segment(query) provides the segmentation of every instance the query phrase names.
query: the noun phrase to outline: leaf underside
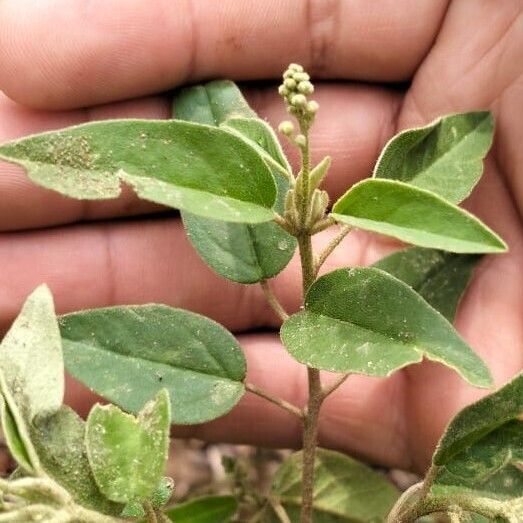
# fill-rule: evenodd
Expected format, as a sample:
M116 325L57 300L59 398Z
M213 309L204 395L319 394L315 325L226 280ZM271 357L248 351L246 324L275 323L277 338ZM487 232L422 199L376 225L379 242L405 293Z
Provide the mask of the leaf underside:
M356 184L336 202L332 210L332 216L338 221L361 229L386 235L421 247L434 248L457 253L486 253L505 252L506 244L492 231L471 214L444 200L435 194L394 180L368 179Z
M89 461L96 481L101 491L111 500L122 503L147 499L152 495L163 475L168 453L170 418L168 393L164 389L158 393L155 399L147 404L137 417L127 414L114 405L97 405L91 410L87 422L86 443Z
M72 375L103 396L131 412L138 412L142 405L164 387L170 392L172 421L179 424L201 423L219 417L232 409L244 394L245 360L241 349L234 337L220 325L209 319L194 313L161 305L143 305L89 310L63 316L60 321L66 367Z
M458 372L464 379L477 386L487 387L491 385L490 373L479 357L465 344L448 321L435 310L407 284L376 268L339 269L319 278L311 287L306 297L305 310L291 316L283 325L281 335L285 347L297 360L315 368L340 372L352 372L375 376L386 376L407 365L421 361L424 357L442 363Z
M85 423L73 410L66 406L62 406L55 414L37 418L31 429L31 438L35 445L43 467L48 474L72 494L76 502L88 508L108 514L116 515L121 512L121 506L106 499L96 485L87 456L85 445Z
M272 221L276 189L272 174L261 157L255 150L234 134L218 128L183 121L111 120L81 125L20 139L0 146L0 158L24 166L33 182L73 198L86 199L107 199L119 197L121 182L131 185L141 198L157 203L225 221L254 223Z

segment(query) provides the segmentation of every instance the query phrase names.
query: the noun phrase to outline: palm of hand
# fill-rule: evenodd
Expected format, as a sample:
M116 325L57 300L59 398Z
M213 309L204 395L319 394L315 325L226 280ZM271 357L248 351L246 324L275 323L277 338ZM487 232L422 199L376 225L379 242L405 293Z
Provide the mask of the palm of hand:
M497 117L498 131L482 182L465 205L503 236L510 245L510 254L483 260L459 310L456 328L487 362L499 384L523 367L523 235L521 215L523 208L522 155L523 123L523 15L517 1L482 7L467 1L429 7L416 4L400 14L395 6L380 6L380 13L368 13L363 5L347 8L337 2L309 8L309 41L292 48L268 30L272 22L246 7L228 19L225 11L192 10L195 24L206 24L210 15L217 18L214 32L185 31L167 43L196 50L189 64L184 56L173 57L168 45L160 48L152 13L129 7L113 23L115 6L106 5L107 13L88 12L64 1L36 8L27 1L7 1L0 6L0 17L10 29L0 36L0 89L23 104L41 107L34 111L0 96L0 141L27 134L101 118L128 117L168 118L168 97L145 97L81 110L76 107L136 96L170 87L189 77L217 76L251 78L275 77L287 61L301 61L324 77L385 81L413 79L407 91L370 84L330 83L318 86L316 97L322 107L312 137L314 158L333 155L333 169L326 188L335 199L352 183L369 175L380 148L396 130L424 123L441 114L489 107ZM276 332L248 334L257 327L276 328L278 324L257 287L245 287L220 280L205 267L187 242L178 218L144 216L157 209L126 192L120 200L93 204L68 200L32 185L16 167L0 163L0 328L6 328L27 294L40 282L50 283L60 312L120 303L161 302L207 314L237 333L248 354L250 381L300 405L306 396L306 374L282 349ZM422 363L384 380L353 376L326 402L320 425L320 440L323 445L350 451L384 465L423 468L441 431L452 414L479 394L449 371L433 363ZM247 397L232 414L208 425L184 429L185 433L208 439L224 439L282 446L298 444L299 428L295 419L254 397ZM336 251L325 270L339 266L368 264L397 247L391 241L353 232ZM256 110L276 125L285 115L273 88L251 88L247 93ZM300 287L298 265L293 261L274 283L280 298L290 311L297 307ZM48 40L37 50L38 38L19 52L15 35L44 33L56 15L64 22L56 29L78 44L64 49L62 39ZM286 3L276 2L273 9L289 20L287 34L304 30ZM91 400L77 384L69 388L69 400L81 409ZM123 53L137 52L139 39L141 48L158 54L154 65L145 55L127 59ZM80 20L89 14L98 49L93 49L92 36ZM180 17L166 8L162 16L175 27ZM328 242L330 231L317 236L318 245ZM251 47L238 46L243 38L253 38ZM112 219L134 215L136 220L119 222ZM382 19L390 20L387 29L377 23ZM112 31L114 42L101 37ZM366 20L365 34L357 23Z

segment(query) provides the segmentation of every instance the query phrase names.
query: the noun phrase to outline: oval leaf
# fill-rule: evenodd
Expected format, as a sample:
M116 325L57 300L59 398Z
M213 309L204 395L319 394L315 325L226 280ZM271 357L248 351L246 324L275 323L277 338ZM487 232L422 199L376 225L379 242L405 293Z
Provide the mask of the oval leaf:
M470 281L473 269L481 259L481 255L447 253L443 251L414 247L396 252L378 261L373 266L382 270L405 282L423 297L428 303L445 317L450 322L454 321L458 304Z
M175 523L228 523L237 511L237 501L231 496L209 496L205 497L197 498L184 503L179 504L170 510L166 511L166 515Z
M318 448L315 466L315 479L313 504L314 510L314 522L330 522L373 523L377 521L384 521L399 495L398 490L382 475L361 463L341 453ZM285 461L277 471L272 484L272 495L284 505L292 521L298 521L301 502L302 480L302 452L297 452Z
M24 167L34 182L73 198L90 199L116 198L119 194L121 181L132 185L139 196L147 200L217 219L236 222L254 223L270 221L273 217L272 207L276 197L276 188L272 174L259 154L243 140L222 129L180 121L116 120L91 123L21 139L0 146L0 158Z
M441 249L447 251L461 253L477 253L502 252L507 249L503 240L471 214L444 200L435 194L397 181L378 179L368 179L356 184L335 203L331 215L338 221L362 229L394 237L398 239L418 246Z
M387 143L380 156L374 170L374 177L398 180L433 192L454 203L458 203L468 196L481 177L483 170L483 160L492 144L494 123L492 116L488 111L480 111L444 116L423 127L405 130L396 135Z
M181 424L199 423L213 419L227 413L240 399L244 393L245 361L242 351L234 337L216 322L197 314L161 305L143 305L89 310L63 316L60 320L66 366L69 372L96 392L131 412L137 412L145 402L164 387L170 392L172 421Z
M0 345L0 369L10 394L29 422L37 415L47 414L57 411L62 404L64 389L64 369L61 342L52 296L47 286L41 285L27 299L20 313Z
M183 211L182 216L187 235L192 244L206 264L223 277L241 283L254 283L273 277L286 267L296 248L296 240L277 225L271 222L253 225L230 223L205 218ZM268 125L257 117L245 100L236 85L229 81L214 81L206 84L183 89L175 99L174 106L177 118L212 125L224 125L245 140L260 153L265 160L270 159L283 169L289 169L288 163L274 134ZM285 194L289 188L287 179L277 173L275 176L278 192L275 208L279 214L283 212Z
M450 423L440 441L433 457L434 465L445 465L452 457L497 428L517 418L523 414L523 372L511 381L496 392L463 409Z
M152 495L163 475L168 455L170 420L170 405L168 392L164 389L160 391L154 400L147 403L136 417L122 411L114 405L95 405L91 411L87 420L86 437L86 445L89 462L99 488L109 499L121 503L147 499Z
M491 385L490 373L482 361L459 336L450 323L427 303L409 286L383 271L373 268L338 269L318 279L311 287L306 297L305 310L290 317L282 326L281 336L286 349L299 361L315 368L341 372L351 372L377 376L386 376L407 365L419 362L424 358L442 363L456 371L473 385L487 387Z

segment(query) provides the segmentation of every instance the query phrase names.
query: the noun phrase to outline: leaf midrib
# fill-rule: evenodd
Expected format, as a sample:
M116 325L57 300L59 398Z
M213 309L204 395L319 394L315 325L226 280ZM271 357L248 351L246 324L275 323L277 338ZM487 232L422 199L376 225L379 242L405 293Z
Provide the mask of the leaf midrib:
M216 379L218 378L236 384L243 384L244 380L236 380L228 376L221 376L216 374L208 373L202 370L196 370L181 365L177 366L147 358L141 358L116 352L101 348L98 346L92 345L87 345L81 342L69 340L70 339L65 338L67 342L73 345L80 345L84 347L87 346L89 350L93 350L114 355L123 358L141 362L149 362L166 368L170 370L174 369L186 372L212 377Z

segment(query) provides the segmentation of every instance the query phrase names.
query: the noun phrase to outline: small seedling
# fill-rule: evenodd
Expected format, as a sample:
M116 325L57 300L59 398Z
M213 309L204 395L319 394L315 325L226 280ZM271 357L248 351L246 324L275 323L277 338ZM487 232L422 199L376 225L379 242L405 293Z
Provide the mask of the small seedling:
M319 108L309 76L300 65L290 64L279 90L290 116L277 129L300 152L300 167L293 171L271 127L252 111L233 82L216 81L182 90L175 99L176 119L166 121L120 120L97 122L32 136L0 145L0 159L22 165L33 182L75 199L115 199L125 183L141 198L180 210L187 235L203 260L220 276L244 284L259 284L280 320L283 346L308 372L309 398L303 409L246 382L246 364L242 349L231 333L208 317L163 305L123 306L81 311L56 318L49 289L42 285L30 296L0 347L1 418L5 439L19 467L11 478L0 480L0 522L25 521L114 523L120 521L220 523L234 519L238 504L232 496L199 498L166 510L174 483L164 476L170 424L199 424L229 413L247 391L274 403L303 422L303 448L282 464L265 496L242 496L242 503L253 498L252 522L373 522L408 523L433 514L447 515L452 522L523 522L523 375L456 415L441 439L424 480L401 494L384 476L346 455L317 447L318 420L323 401L353 373L384 378L424 359L436 361L477 387L492 387L492 377L486 366L452 326L458 303L482 254L505 252L505 242L481 221L458 206L480 180L484 158L492 142L493 122L488 111L443 116L427 126L401 132L387 143L370 177L356 184L331 205L328 193L321 188L330 168L330 157L311 164L310 136ZM320 268L340 242L355 229L387 235L412 245L368 267L346 267L319 276ZM299 312L289 314L278 300L269 281L284 269L297 249L301 261L303 301ZM64 363L68 372L116 405L95 405L85 422L62 403ZM333 226L339 231L321 253L314 253L311 237ZM340 373L329 387L322 382L321 369Z

